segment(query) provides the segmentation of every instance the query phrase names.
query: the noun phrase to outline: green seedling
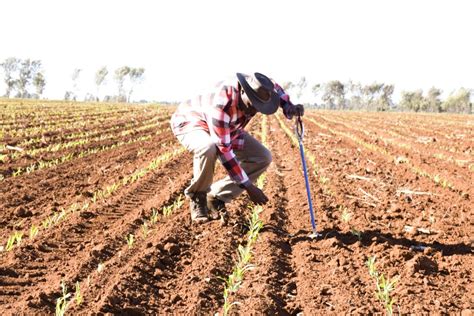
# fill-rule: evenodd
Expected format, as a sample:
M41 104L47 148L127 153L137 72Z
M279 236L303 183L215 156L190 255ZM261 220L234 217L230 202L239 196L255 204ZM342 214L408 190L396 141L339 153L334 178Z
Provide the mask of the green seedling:
M248 246L250 245L245 246L239 245L238 247L239 259L240 263L244 265L245 265L249 262L250 262L252 256L250 247Z
M224 297L223 314L224 316L228 315L229 312L231 308L235 305L240 304L239 302L230 302L230 296L231 292L226 286L224 289Z
M341 216L341 220L345 223L348 224L352 218L352 214L349 212L347 208L340 206L339 209L342 210ZM350 229L350 232L360 240L361 240L362 236L362 232L349 225Z
M94 192L92 197L91 200L92 203L96 203L99 198L99 196L101 192L102 191L98 191Z
M378 277L377 276L377 271L375 265L375 261L376 257L374 256L370 257L369 257L366 264L367 264L369 271L369 275L374 278Z
M89 207L90 203L88 202L84 202L81 208L81 211L86 211Z
M258 178L256 183L258 188L261 188L259 189L263 188L265 182L265 178L263 174L262 176L261 176Z
M320 176L320 180L321 184L325 185L327 183L331 180L330 179L326 177L322 176Z
M184 200L183 195L180 195L176 201L176 203L175 210L179 209L184 203Z
M83 301L83 297L81 293L80 286L80 284L77 280L75 287L75 301L77 306L79 306L81 305Z
M69 307L70 302L67 301L68 299L71 295L70 293L67 293L67 288L63 280L62 282L61 280L62 296L57 299L56 306L56 311L55 315L58 316L64 316L68 307Z
M167 217L171 215L172 211L172 209L173 205L168 205L170 206L164 206L163 209L163 216Z
M36 225L32 225L30 228L29 233L29 239L31 240L35 238L38 234L39 233L39 229Z
M58 213L55 220L55 224L59 223L62 219L63 220L67 218L67 213L65 209L63 208L61 208L61 212Z
M35 171L36 165L30 165L32 166L28 166L26 169L26 173L29 174Z
M153 225L157 223L159 218L158 216L158 212L157 209L153 208L152 211L152 213L150 217L150 223Z
M391 292L395 289L395 285L399 279L395 278L391 279L385 277L385 275L378 272L375 266L375 256L371 256L367 261L366 264L369 270L369 274L376 282L376 297L381 301L384 306L387 315L391 316L393 313L393 306L394 302L395 302L391 296Z
M101 262L98 264L97 270L100 274L105 268L105 264Z
M150 230L148 226L148 224L146 221L142 224L141 228L144 240L145 239L146 239L148 235L150 232Z
M22 168L21 167L17 169L12 175L14 177L15 177L19 176L22 172Z
M180 208L184 203L184 200L182 195L180 195L171 205L165 206L162 209L163 215L166 217L170 216L173 212Z
M48 229L53 224L52 217L50 216L48 217L42 221L42 225L44 229Z
M395 289L395 285L398 280L396 278L392 279L387 278L382 274L378 277L377 284L377 292L378 290L377 296L381 301L384 305L386 311L388 315L392 315L393 313L393 306L394 302L393 298L390 297L391 292Z
M23 233L15 231L9 238L5 247L5 250L8 251L12 250L14 246L15 243L19 246L21 242L23 235Z
M126 239L129 249L131 249L133 247L134 241L134 235L130 233L125 239Z
M349 223L352 217L352 214L349 212L347 208L343 208L341 216L342 221L345 223ZM341 205L340 210L342 207Z
M14 240L14 235L12 235L8 238L5 248L5 250L8 251L12 250L14 246L15 238Z
M354 228L351 228L351 233L355 236L360 240L362 239L362 232Z

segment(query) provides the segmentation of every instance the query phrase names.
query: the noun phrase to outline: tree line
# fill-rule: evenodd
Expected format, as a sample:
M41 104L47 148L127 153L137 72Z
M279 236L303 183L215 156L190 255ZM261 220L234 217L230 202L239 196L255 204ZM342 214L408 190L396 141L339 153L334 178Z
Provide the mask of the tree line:
M421 90L409 91L402 91L400 100L396 105L393 101L394 85L376 82L366 85L354 81L343 82L335 80L310 86L304 75L296 82L287 81L282 87L299 98L309 89L311 94L317 102L311 102L310 106L318 108L337 110L352 110L387 111L398 110L420 112L435 112L472 113L473 107L471 100L474 91L469 89L461 88L453 92L445 99L441 99L442 91L434 86L425 93ZM4 96L20 98L41 98L46 85L46 80L41 60L21 59L12 57L6 59L0 64L0 68L3 72L6 89ZM87 92L84 97L84 101L99 101L102 89L106 82L108 77L112 76L116 86L116 94L103 96L102 101L130 102L134 88L144 80L145 69L127 66L117 67L110 75L107 67L103 66L96 71L94 77L94 84L96 89L95 93ZM65 91L64 100L78 100L79 79L83 70L77 67L71 74L72 88Z
M12 57L6 59L0 66L2 68L4 75L4 80L6 87L6 91L4 96L8 98L12 96L18 98L40 98L43 93L46 84L46 80L42 68L41 60L21 59Z
M46 84L45 74L40 60L22 59L11 57L4 60L0 65L0 69L3 73L5 86L6 86L4 97L8 98L12 97L19 98L41 98L43 94ZM102 98L103 101L126 102L130 102L132 93L137 85L143 82L144 78L145 69L127 66L117 67L110 76L107 66L103 66L96 71L94 77L94 84L97 90L93 93L89 92L85 94L84 101L100 101L100 91L105 84L108 77L112 76L117 88L116 95L107 95ZM64 100L78 100L79 82L83 69L77 68L71 73L72 88L65 91Z
M305 77L301 77L297 82L293 82L289 81L283 84L283 89L288 90L298 98L309 89L314 98L320 100L320 102L314 102L310 105L317 108L336 110L356 110L379 111L391 111L395 110L421 112L434 112L439 113L443 112L456 113L473 113L473 105L471 101L474 91L465 88L461 88L453 92L444 100L441 99L442 91L434 86L425 93L420 89L413 91L402 91L400 100L397 105L393 101L394 85L376 82L366 85L354 81L343 82L335 80L324 83L319 83L309 86Z
M102 100L106 102L130 102L133 91L136 85L143 82L145 70L144 68L135 68L127 66L123 66L115 69L112 75L117 88L117 95L105 95ZM96 88L95 93L87 93L84 98L85 101L99 101L100 92L106 81L107 77L109 77L109 71L107 67L103 66L96 71L94 75L94 84ZM79 68L73 70L71 77L73 85L72 86L72 90L66 90L64 98L66 100L72 100L76 101L78 98L78 82L83 70Z

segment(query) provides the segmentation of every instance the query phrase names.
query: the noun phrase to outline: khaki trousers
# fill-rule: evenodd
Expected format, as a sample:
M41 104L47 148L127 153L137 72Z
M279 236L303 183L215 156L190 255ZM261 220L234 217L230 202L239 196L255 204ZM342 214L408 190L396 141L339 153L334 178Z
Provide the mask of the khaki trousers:
M229 176L213 183L213 179L216 161L218 158L218 151L217 147L212 141L210 136L206 131L200 130L196 130L188 133L176 136L180 143L194 155L193 162L193 178L189 187L186 188L185 195L190 198L196 193L205 192L209 195L217 198L227 203L242 193L244 189L240 188L238 184L235 184ZM272 161L272 157L270 151L252 136L245 132L243 132L244 145L242 150L234 150L235 155L252 182L254 183L261 174L265 171Z

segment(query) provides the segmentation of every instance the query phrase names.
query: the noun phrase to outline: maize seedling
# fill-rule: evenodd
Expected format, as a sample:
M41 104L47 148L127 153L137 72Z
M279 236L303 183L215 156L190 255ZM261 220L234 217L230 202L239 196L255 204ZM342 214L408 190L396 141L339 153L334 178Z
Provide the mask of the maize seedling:
M83 297L81 293L80 286L80 284L77 280L76 284L75 289L75 301L77 306L81 305L83 301Z
M376 287L377 291L376 296L382 303L386 311L387 315L391 316L393 313L393 305L395 301L390 296L391 292L395 289L395 285L398 280L397 278L390 279L385 277L384 274L380 274L377 270L375 266L375 256L369 257L366 263L368 267L369 271L369 275L376 281Z
M23 233L15 231L14 234L10 236L5 247L5 250L8 251L12 250L14 246L14 245L16 241L17 246L20 245L23 235Z
M62 296L57 299L56 304L56 310L55 315L57 316L61 316L65 315L66 311L69 306L70 302L66 300L72 295L69 293L67 293L67 288L63 280L62 282L61 280Z
M29 234L29 238L30 240L34 239L37 235L39 231L39 229L36 225L32 225L30 228Z
M150 218L150 223L153 225L157 223L158 219L158 213L157 209L153 208L152 210L152 214Z
M144 223L143 223L141 228L142 230L143 237L145 240L150 232L150 228L149 230L148 224L145 220Z
M126 240L129 248L130 250L133 246L134 242L134 235L130 233L129 235L125 237Z
M105 266L105 264L101 262L98 264L97 271L100 273L104 270Z
M352 215L350 212L348 212L347 208L344 208L342 206L338 207L341 209L343 208L342 213L341 216L342 221L345 223L349 223L350 219L351 221Z

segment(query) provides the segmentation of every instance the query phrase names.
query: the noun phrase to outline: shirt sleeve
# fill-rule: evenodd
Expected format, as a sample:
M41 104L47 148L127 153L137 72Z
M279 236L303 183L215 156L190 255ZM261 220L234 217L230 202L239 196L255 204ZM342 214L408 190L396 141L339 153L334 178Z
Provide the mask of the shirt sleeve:
M275 82L274 83L274 89L280 97L280 106L282 109L284 114L287 119L292 119L295 113L293 104L290 100L290 96L286 93L280 85Z
M231 116L225 111L230 107L232 100L226 92L224 88L217 97L216 95L215 103L209 111L207 119L211 138L218 148L218 155L221 162L234 182L240 184L247 182L249 180L248 176L240 165L240 164L232 148L232 144L229 123L230 125Z

